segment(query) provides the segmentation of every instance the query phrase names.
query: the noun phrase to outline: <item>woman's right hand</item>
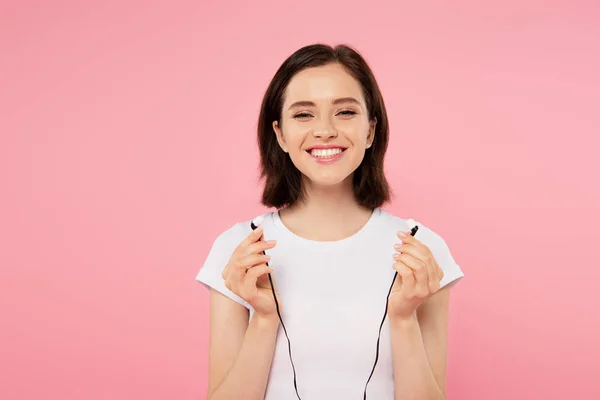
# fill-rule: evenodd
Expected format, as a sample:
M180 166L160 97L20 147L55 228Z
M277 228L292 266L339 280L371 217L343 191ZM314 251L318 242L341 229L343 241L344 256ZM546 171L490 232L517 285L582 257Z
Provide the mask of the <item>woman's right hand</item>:
M268 276L268 274L274 270L265 264L270 260L270 257L261 253L276 246L276 241L272 240L268 241L263 240L263 229L260 225L248 235L236 248L222 274L222 278L224 279L225 287L246 301L254 309L255 313L264 316L270 317L276 314L276 306Z

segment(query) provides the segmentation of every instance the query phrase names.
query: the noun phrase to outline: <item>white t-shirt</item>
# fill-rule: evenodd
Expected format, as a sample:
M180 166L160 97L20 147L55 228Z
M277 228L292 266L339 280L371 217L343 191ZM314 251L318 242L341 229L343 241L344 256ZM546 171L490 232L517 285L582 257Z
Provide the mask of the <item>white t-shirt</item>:
M283 307L282 316L291 343L292 357L296 369L298 392L302 400L360 399L374 363L378 333L385 308L387 295L395 272L393 268L394 245L400 242L396 232L410 230L405 221L377 207L362 229L354 235L338 241L322 242L305 239L293 233L282 222L277 211L265 213L263 223L265 240L277 240L277 246L265 252L272 257L269 265L275 270L272 274ZM252 231L249 220L232 226L217 237L196 279L248 308L252 319L253 308L225 287L221 274L235 248ZM265 400L296 399L287 341L284 331L280 326ZM394 400L394 388L389 321L387 317L381 333L379 357L375 371L368 386L367 398L377 400ZM417 221L419 229L414 237L429 247L444 274L441 286L457 283L464 275L450 253L445 241L437 234Z

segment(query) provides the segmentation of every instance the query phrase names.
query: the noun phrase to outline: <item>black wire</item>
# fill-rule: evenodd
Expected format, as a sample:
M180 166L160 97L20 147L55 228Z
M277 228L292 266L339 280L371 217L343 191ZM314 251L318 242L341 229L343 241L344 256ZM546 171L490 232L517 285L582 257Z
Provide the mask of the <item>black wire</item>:
M269 272L268 276L270 283L275 303L278 316L288 342L288 348L289 356L293 371L294 386L296 394L299 400L301 399L298 393L296 372L294 364L292 359L291 348L291 343L286 329L281 316L279 305L276 294L275 295L274 285L271 274ZM254 231L258 227L251 221L251 226ZM266 255L265 250L261 253ZM268 267L268 262L266 264Z
M383 317L379 328L379 332L377 341L375 361L372 369L368 379L366 383L363 398L365 400L367 399L367 387L374 373L378 359L379 355L379 348L381 332L387 315L389 297L391 293L393 286L398 274L396 270L391 284L387 295L385 309ZM418 230L418 226L414 226L411 230L410 236L414 236Z

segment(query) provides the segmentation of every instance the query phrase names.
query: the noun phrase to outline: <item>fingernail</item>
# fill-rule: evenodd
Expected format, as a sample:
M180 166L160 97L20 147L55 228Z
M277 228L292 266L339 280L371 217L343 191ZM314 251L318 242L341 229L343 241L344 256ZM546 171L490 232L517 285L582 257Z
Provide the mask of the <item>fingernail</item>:
M393 256L394 259L398 259L400 256L401 255L397 253L396 252Z
M399 236L404 237L406 236L406 233L401 231L399 231L398 234Z
M265 242L268 244L276 244L276 240L269 240Z
M402 246L402 241L400 244L397 244L393 247L397 250L401 250Z

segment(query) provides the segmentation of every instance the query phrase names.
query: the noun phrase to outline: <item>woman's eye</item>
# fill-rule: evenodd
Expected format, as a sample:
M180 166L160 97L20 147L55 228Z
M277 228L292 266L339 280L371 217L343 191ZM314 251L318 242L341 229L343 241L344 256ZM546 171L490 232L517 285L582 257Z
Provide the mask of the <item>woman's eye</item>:
M299 113L295 115L292 117L295 119L303 119L312 117L312 115L307 113ZM338 115L351 116L357 114L355 111L351 110L344 110L340 112L339 111Z
M310 114L304 113L299 113L294 116L294 118L306 118L311 116Z

